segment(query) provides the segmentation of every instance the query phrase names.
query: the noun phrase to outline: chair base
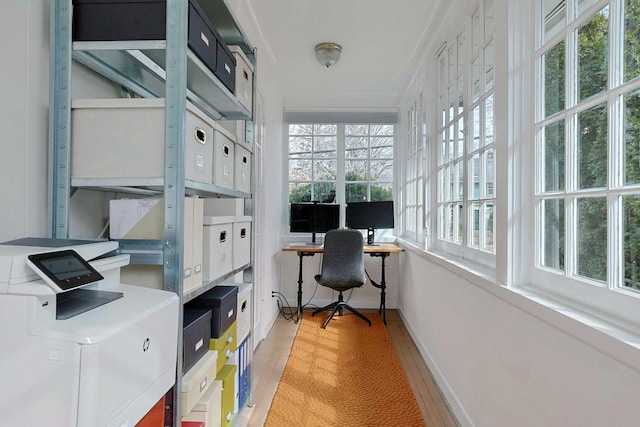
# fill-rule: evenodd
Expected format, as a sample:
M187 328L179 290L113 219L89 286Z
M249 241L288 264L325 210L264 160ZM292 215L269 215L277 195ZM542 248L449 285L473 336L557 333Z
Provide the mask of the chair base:
M341 317L345 308L366 322L371 326L371 321L366 317L355 309L344 302L342 292L340 292L338 301L336 301L324 307L317 309L313 311L312 316L316 314L324 311L331 310L330 314L323 324L323 329L326 329L326 327L337 311Z

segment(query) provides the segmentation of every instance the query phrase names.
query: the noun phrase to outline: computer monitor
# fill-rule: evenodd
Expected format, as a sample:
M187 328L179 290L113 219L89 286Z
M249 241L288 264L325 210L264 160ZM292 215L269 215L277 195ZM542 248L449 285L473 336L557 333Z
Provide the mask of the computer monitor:
M327 231L339 228L340 224L340 205L336 204L328 204L313 202L311 203L291 203L290 214L290 232L297 232L312 233L312 240L311 244L316 244L316 233L326 233Z
M394 214L393 201L374 201L372 202L361 202L347 203L346 208L346 227L354 229L367 229L367 244L374 245L374 237L375 229L390 229L394 228Z

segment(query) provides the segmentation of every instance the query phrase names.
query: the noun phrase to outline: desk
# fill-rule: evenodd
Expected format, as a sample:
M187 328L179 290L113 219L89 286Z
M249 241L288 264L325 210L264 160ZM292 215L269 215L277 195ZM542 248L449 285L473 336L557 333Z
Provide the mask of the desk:
M381 282L378 284L369 279L373 285L381 290L380 304L379 313L382 314L384 323L386 324L386 290L385 267L385 259L392 253L397 253L405 251L395 244L389 243L382 243L374 245L364 245L364 253L368 254L372 257L377 257L381 258ZM287 245L282 248L283 251L296 252L299 258L298 290L297 297L297 305L298 319L301 319L302 309L302 292L303 276L302 272L303 266L303 258L309 256L313 256L318 253L323 253L324 249L322 245L307 245L294 243Z

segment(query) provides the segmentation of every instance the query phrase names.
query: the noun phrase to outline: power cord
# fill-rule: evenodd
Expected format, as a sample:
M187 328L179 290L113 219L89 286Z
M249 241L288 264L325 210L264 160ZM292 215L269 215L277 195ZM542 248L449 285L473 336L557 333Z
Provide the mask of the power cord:
M288 302L285 296L281 292L277 291L272 291L272 297L277 297L277 304L280 315L287 321L291 320L298 321L297 307L291 307Z

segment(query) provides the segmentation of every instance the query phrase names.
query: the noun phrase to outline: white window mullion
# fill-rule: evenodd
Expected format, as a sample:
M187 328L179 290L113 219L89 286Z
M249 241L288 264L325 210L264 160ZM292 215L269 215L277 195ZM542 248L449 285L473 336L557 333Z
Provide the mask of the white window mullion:
M336 155L337 159L337 171L342 171L342 173L338 173L336 179L336 203L340 204L341 208L340 219L341 227L345 226L346 211L345 208L345 178L344 174L346 162L345 161L345 125L337 125L337 151Z

